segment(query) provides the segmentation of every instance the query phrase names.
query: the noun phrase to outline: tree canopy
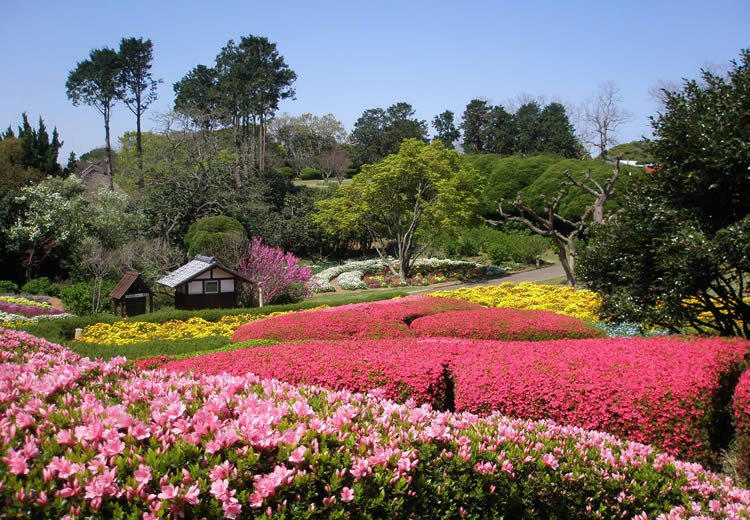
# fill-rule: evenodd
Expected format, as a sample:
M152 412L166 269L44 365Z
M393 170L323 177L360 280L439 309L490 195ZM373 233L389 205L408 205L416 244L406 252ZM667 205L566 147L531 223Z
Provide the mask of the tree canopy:
M403 279L408 277L413 262L422 251L433 242L441 231L450 233L453 229L475 218L479 202L479 177L475 169L464 162L455 151L448 150L439 140L427 145L421 140L412 138L403 141L398 153L388 156L378 163L363 166L361 172L353 177L351 184L339 186L335 198L321 201L316 204L318 211L314 218L326 231L347 233L358 230L365 232L392 272ZM399 266L394 266L388 256L393 251L397 257ZM389 248L389 242L393 242L393 249Z
M727 75L722 77L703 70L702 81L688 80L680 91L664 91L665 111L651 121L656 138L648 148L660 166L653 174L647 175L629 193L617 218L596 228L579 264L581 278L604 297L602 313L615 319L656 325L675 331L686 325L700 331L748 337L750 330L750 305L743 301L750 277L750 136L747 123L750 119L750 51L744 50Z
M412 106L405 102L399 102L385 109L377 108L365 110L355 123L354 128L350 137L351 143L355 146L357 166L375 163L388 155L397 153L401 144L404 139L414 138L426 141L427 133L426 122L415 118L415 112Z

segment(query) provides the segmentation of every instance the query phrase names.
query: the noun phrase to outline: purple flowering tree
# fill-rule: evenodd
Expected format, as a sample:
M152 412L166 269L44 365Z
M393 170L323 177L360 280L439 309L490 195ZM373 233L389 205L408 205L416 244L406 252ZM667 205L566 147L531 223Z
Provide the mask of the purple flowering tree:
M287 297L292 300L298 300L310 295L309 283L313 275L309 267L299 265L299 259L291 253L265 245L260 237L255 237L248 246L248 258L240 262L239 271L254 283L257 288L262 292L262 303L270 303L282 297ZM260 303L259 294L250 287L246 287L243 295L246 300L256 299Z

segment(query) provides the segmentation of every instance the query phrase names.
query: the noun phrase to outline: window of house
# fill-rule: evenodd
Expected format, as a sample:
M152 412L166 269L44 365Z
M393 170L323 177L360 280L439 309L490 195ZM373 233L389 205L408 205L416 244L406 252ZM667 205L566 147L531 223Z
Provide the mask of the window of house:
M205 281L205 285L204 289L206 294L214 294L219 292L219 281L217 280L212 280L210 281Z

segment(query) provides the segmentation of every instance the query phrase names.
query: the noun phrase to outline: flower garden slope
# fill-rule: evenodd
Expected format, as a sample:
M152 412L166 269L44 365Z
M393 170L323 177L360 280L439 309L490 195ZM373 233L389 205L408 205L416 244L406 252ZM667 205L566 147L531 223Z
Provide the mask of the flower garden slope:
M454 337L511 341L535 341L553 339L562 339L589 338L602 336L603 332L578 319L546 311L510 309L486 309L446 312L418 318L410 324L410 329L415 335L425 337Z
M515 417L530 419L550 419L563 423L607 432L658 446L672 454L689 460L716 463L712 446L715 412L728 404L719 401L722 381L740 364L750 347L748 342L717 339L692 340L664 337L649 338L585 339L530 342L481 341L453 338L403 338L301 343L266 346L165 363L166 369L180 372L193 370L199 373L240 375L250 372L264 378L277 378L292 384L314 384L337 390L366 391L379 386L384 397L402 402L409 398L439 408L486 415L496 411Z
M278 341L322 340L332 340L358 338L378 338L412 336L407 324L419 317L451 310L462 310L481 309L479 305L468 302L423 296L391 300L354 304L320 310L282 316L250 323L237 329L232 338L235 343L252 339L268 339Z
M130 371L119 360L107 364L81 359L63 348L21 332L0 329L0 497L4 515L10 518L241 518L426 518L639 518L749 518L750 490L736 488L697 465L680 462L645 445L622 441L605 434L542 422L514 420L495 414L483 419L470 414L443 413L344 391L332 392L313 387L298 387L253 376L201 376L159 371Z

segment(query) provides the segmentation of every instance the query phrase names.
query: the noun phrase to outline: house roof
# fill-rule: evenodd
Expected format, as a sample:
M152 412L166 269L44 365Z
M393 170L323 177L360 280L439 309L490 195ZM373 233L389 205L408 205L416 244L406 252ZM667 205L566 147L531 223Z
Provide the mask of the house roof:
M173 288L190 281L208 270L212 268L219 268L230 273L246 282L251 283L249 279L243 275L217 262L215 258L202 255L196 255L192 261L182 266L156 281L158 283Z
M100 189L109 189L110 178L105 169L97 164L91 164L80 173L81 178L89 193L90 192ZM124 191L116 182L112 181L113 185L114 191L118 193L124 193Z
M115 287L109 294L109 296L117 300L122 299L131 287L139 278L139 273L132 271L127 271ZM143 284L149 293L153 294L153 291Z

